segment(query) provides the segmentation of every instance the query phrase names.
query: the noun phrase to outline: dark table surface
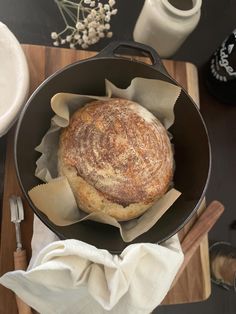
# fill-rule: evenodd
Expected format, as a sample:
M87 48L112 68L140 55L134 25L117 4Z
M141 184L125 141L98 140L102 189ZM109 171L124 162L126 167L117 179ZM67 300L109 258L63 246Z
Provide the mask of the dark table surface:
M230 0L205 0L202 5L201 19L197 27L176 54L172 58L176 60L190 61L198 66L199 72L201 111L206 123L209 133L212 149L212 172L207 194L207 202L217 198L224 204L226 209L224 214L214 227L209 236L210 240L217 241L229 241L236 245L236 231L230 227L236 219L235 209L236 205L236 122L236 99L235 106L228 106L214 99L208 92L205 87L204 67L213 52L224 39L236 26L236 1ZM62 29L63 23L53 0L0 0L0 20L10 28L21 43L52 45L50 35L52 31L58 31ZM211 313L232 314L236 312L236 300L235 295L224 291L219 288L213 287L212 295L209 300L199 305L158 308L157 313L198 313ZM112 40L131 40L134 26L143 4L144 0L119 0L117 3L118 13L113 19L111 24L114 35ZM0 141L0 202L2 200L4 168L5 136ZM109 43L112 39L105 39L88 49L99 51Z

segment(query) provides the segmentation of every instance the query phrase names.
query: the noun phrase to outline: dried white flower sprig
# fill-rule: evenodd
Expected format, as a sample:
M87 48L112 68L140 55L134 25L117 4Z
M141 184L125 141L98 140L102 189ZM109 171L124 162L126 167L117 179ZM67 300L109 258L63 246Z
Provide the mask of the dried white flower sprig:
M118 9L114 8L115 4L115 0L109 0L104 5L97 0L85 0L75 1L59 0L55 0L59 10L65 23L65 27L62 31L58 33L54 32L51 33L51 38L54 40L53 45L57 46L69 43L70 48L74 48L78 45L85 49L91 45L96 43L102 38L107 37L111 38L113 34L110 30L110 21L113 16L117 14L117 10Z

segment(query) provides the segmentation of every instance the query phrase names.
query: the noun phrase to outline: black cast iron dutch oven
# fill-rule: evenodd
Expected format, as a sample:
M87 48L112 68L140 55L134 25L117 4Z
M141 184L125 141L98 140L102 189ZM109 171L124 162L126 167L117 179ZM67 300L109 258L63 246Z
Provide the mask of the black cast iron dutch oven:
M53 95L59 92L65 92L85 94L104 95L105 89L104 80L108 79L120 88L126 88L134 77L139 77L163 80L178 85L176 81L168 75L157 53L150 47L133 42L113 42L104 49L95 57L74 63L58 71L43 82L30 97L19 119L15 136L15 162L19 181L22 189L35 214L54 232L62 239L77 239L107 250L114 253L119 253L129 244L122 241L118 229L109 225L88 221L64 227L56 226L42 213L32 203L27 193L31 188L41 183L34 175L35 169L35 163L39 156L35 149L50 126L50 120L54 114L50 106L50 100ZM204 196L209 179L211 160L210 147L206 128L198 108L183 89L174 109L175 115L175 121L170 131L173 135L173 141L175 149L175 156L176 168L174 178L175 188L182 192L181 196L155 225L147 232L135 239L132 243L144 242L159 243L167 239L180 230L195 212ZM120 47L127 48L146 53L152 61L152 66L115 55Z

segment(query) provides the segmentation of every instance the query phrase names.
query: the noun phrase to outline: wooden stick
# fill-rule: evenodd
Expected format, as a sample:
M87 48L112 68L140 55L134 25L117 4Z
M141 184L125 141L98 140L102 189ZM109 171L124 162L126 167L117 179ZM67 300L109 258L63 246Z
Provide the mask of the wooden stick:
M26 270L27 266L27 262L26 251L24 250L14 251L14 262L15 270ZM17 296L16 295L16 300L18 311L19 314L32 314L32 312L30 306L26 304L26 303Z
M172 288L178 280L186 266L187 265L199 246L204 237L211 229L222 214L224 210L224 206L218 201L214 201L210 203L210 204L199 217L194 224L190 230L183 239L181 244L184 255L184 261L179 270L170 288Z

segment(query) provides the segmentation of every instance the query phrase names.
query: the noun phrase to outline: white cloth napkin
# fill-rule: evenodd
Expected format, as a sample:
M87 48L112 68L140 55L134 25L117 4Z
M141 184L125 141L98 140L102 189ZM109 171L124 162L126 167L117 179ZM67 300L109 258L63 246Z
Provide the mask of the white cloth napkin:
M128 314L132 313L139 314L150 313L155 307L159 305L167 293L176 274L183 260L183 255L177 234L161 245L146 243L129 245L120 255L112 255L108 251L99 249L83 242L75 240L58 241L55 235L35 217L34 224L34 234L32 240L32 258L27 271L14 271L7 273L0 278L0 283L13 291L28 304L42 314L75 314L80 313L84 314L117 313Z

